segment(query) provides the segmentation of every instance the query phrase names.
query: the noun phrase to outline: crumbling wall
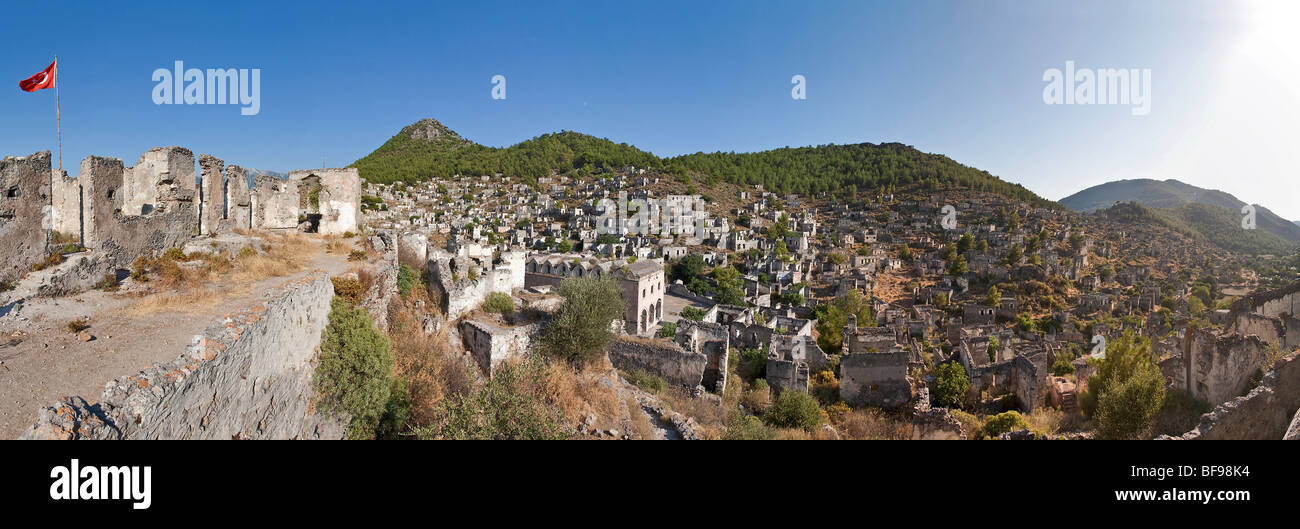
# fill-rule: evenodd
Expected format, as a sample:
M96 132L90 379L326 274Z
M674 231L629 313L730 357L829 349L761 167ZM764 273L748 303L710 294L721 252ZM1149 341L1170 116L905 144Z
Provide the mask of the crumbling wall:
M199 158L200 174L200 215L199 232L202 236L218 233L220 225L226 214L225 204L226 194L224 179L224 161L208 154L201 154Z
M1054 357L1045 351L1040 353L1026 356L1017 356L1011 360L1012 374L1012 389L1016 396L1020 408L1026 412L1032 412L1045 404L1048 387L1047 379Z
M313 197L305 197L312 203L310 207L312 213L321 215L316 230L322 234L340 234L357 231L358 226L361 186L359 174L357 168L331 168L327 169L299 170L290 172L288 179L291 185L295 186L307 179L314 177L319 178L319 194Z
M512 358L521 358L529 353L530 346L540 332L540 325L535 323L516 327L503 327L487 321L467 320L460 323L460 333L463 344L475 359L485 375L491 377L503 363Z
M1183 366L1188 372L1183 379L1187 384L1185 388L1195 396L1212 404L1221 403L1241 395L1246 390L1249 379L1258 372L1267 360L1269 353L1269 344L1255 336L1244 336L1237 334L1222 334L1206 329L1187 332L1184 337L1183 350Z
M398 259L399 263L419 269L427 265L429 252L429 234L424 229L402 233L398 239Z
M222 226L222 231L232 231L236 229L252 229L252 219L251 196L246 171L237 165L227 165L225 173L225 194L226 214Z
M120 159L91 156L82 161L79 179L83 181L83 203L85 207L86 247L99 252L100 263L107 268L128 269L137 257L183 245L194 234L196 198L192 173L193 161L188 150L170 146L169 150L152 149L142 157L136 168L124 168ZM126 214L130 209L122 204L127 199L120 193L124 187L139 188L142 182L150 183L155 191L150 201L137 207L146 214ZM190 178L173 179L170 175L184 175L188 165ZM165 165L163 161L179 164L178 168Z
M299 207L300 199L298 187L276 177L258 174L255 178L251 201L252 211L252 228L257 229L279 230L288 229L297 229L299 222Z
M0 263L0 282L14 281L30 270L32 265L45 258L47 251L47 233L50 223L50 190L51 172L49 151L42 151L26 157L6 157L0 161L0 255L4 256Z
M486 270L475 260L464 257L455 256L443 250L434 249L429 252L426 275L428 289L431 296L439 304L448 320L454 320L482 305L490 293L495 291L510 294L516 289L523 287L523 261L512 257L517 252L506 252L502 258L508 258Z
M729 334L726 326L715 323L696 322L688 319L683 319L678 322L674 341L687 350L706 355L707 361L701 384L719 395L724 392L727 379L729 344Z
M107 384L99 402L92 405L80 397L69 397L41 410L35 423L20 437L24 439L308 439L343 438L349 419L345 416L324 417L314 412L311 383L323 331L327 323L334 288L326 275L318 273L289 283L268 295L268 301L228 315L224 321L206 329L176 360L146 369L135 375L121 377Z
M841 358L840 395L850 405L867 405L885 408L896 408L907 404L912 398L912 387L906 375L910 356L906 350L899 348L894 348L888 352L843 354Z
M1204 415L1196 428L1178 437L1161 436L1161 439L1206 439L1210 440L1247 439L1281 439L1287 434L1289 425L1300 404L1300 350L1277 362L1265 375L1260 385L1244 396L1234 398L1217 406L1211 412Z
M52 200L51 221L52 229L63 236L72 236L79 242L82 236L81 219L81 188L80 183L77 179L68 177L66 171L58 170L53 170L51 184Z
M701 385L708 362L708 358L705 354L687 351L674 343L632 339L618 339L611 343L608 355L612 365L616 368L627 372L642 371L659 376L671 384L694 388Z
M963 440L968 437L960 421L952 415L948 408L931 408L931 401L928 388L923 386L917 389L917 395L913 405L912 430L912 440Z

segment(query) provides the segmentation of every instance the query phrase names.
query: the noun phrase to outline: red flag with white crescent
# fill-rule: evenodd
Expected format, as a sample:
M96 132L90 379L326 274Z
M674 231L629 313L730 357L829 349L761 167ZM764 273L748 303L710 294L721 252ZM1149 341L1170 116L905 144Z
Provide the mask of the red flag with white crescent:
M55 71L57 59L47 67L47 68L25 80L19 82L20 88L25 91L30 92L40 89L48 88L54 85Z

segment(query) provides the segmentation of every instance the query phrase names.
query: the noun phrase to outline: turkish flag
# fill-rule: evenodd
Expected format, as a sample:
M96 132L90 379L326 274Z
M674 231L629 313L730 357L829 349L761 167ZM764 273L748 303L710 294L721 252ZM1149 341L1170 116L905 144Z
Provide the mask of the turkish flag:
M48 88L54 85L55 72L57 60L54 61L47 68L25 80L19 82L20 88L25 91L30 92L40 89Z

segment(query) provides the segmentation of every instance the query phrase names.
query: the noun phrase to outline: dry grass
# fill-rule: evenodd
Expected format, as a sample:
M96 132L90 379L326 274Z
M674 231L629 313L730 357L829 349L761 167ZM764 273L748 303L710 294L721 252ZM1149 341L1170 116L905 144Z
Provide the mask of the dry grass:
M598 417L615 418L620 415L620 404L617 393L613 385L601 384L600 379L611 376L612 368L607 365L596 365L577 370L561 361L547 364L544 373L544 382L545 391L552 403L563 412L570 426L575 426L589 414L594 414Z
M835 426L849 438L860 440L898 440L911 438L911 423L899 420L875 409L858 409L846 413Z
M414 311L407 309L393 312L397 317L390 322L389 335L393 349L395 374L407 381L409 395L412 405L412 419L416 425L426 425L435 419L435 408L445 398L470 394L478 377L473 367L462 357L452 353L447 346L449 326L444 326L437 335L426 336L421 329L417 315Z
M1060 430L1060 426L1065 418L1064 412L1058 409L1044 406L1037 409L1031 413L1026 414L1022 414L1026 421L1029 425L1029 429L1036 434L1043 435L1057 434Z
M645 440L655 440L654 429L649 418L645 413L635 398L629 397L626 401L627 408L635 429L636 439Z
M674 411L694 419L700 427L698 432L703 439L720 439L725 433L730 408L706 398L693 398L686 389L678 387L671 389L660 394L661 401Z
M145 295L127 310L138 315L149 315L163 311L200 312L227 300L248 294L256 283L267 279L286 276L303 269L306 264L319 253L319 247L309 239L298 234L280 234L269 240L260 253L246 247L235 256L197 252L186 256L178 249L170 249L160 257L139 259L131 276L141 282L147 282L152 286L155 293Z

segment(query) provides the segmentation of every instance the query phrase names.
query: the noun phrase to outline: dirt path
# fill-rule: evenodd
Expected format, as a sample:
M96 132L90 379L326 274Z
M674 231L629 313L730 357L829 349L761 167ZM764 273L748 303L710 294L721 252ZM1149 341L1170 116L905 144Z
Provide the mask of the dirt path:
M269 289L319 269L333 275L345 272L358 263L348 263L346 253L327 253L321 241L313 241L314 253L302 268L287 275L266 279L249 284L217 284L219 301L191 310L170 310L144 315L129 309L141 300L126 294L91 291L70 297L28 299L19 308L0 318L0 439L14 439L30 425L39 409L65 396L79 395L92 402L97 401L105 383L117 377L132 374L155 363L169 361L182 353L196 335L228 314L257 300ZM68 321L88 316L93 340L85 343L67 328Z

